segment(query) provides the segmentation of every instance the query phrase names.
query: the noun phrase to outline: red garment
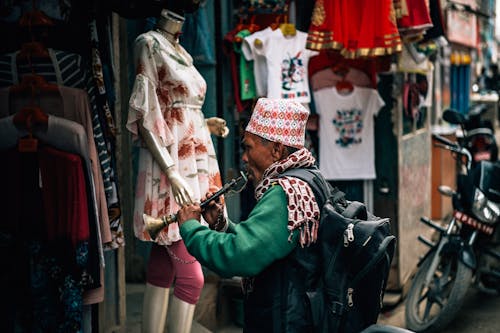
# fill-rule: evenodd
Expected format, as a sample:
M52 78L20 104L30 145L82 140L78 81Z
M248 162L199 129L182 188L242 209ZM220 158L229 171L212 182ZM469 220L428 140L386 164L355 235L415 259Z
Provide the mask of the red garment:
M75 245L82 241L88 241L90 235L89 226L89 209L87 199L86 186L81 157L71 153L65 152L46 146L39 148L39 167L40 167L42 195L46 221L47 225L47 234L48 240L69 239Z
M310 79L316 72L329 67L333 69L344 66L345 67L350 67L358 69L367 74L370 78L372 83L372 88L376 87L377 79L377 73L390 70L391 58L390 54L382 57L368 58L346 59L337 51L322 50L318 55L311 58L308 65L308 73Z
M317 50L340 50L341 54L347 58L370 57L387 55L402 51L402 46L396 23L396 18L392 0L316 0L308 35L307 48Z
M401 18L398 18L397 23L400 31L415 30L419 30L431 28L433 25L430 17L429 10L426 0L403 0L406 1L408 11L407 15L402 15Z
M326 49L341 50L344 46L343 44L342 21L340 17L343 1L316 0L312 15L311 24L308 33L306 48L314 50L322 50Z

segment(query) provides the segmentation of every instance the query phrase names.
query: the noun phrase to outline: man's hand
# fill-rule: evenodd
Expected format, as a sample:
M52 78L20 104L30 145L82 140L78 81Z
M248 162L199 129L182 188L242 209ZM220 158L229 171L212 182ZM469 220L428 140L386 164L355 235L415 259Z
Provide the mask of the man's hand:
M183 206L182 206L180 210L177 213L177 221L180 227L185 221L193 219L200 221L201 217L201 209L199 205L200 204L188 204Z
M221 197L218 198L208 203L208 204L204 209L202 213L205 220L210 226L213 230L213 227L217 222L220 216L223 215L223 205L221 202ZM206 198L202 199L204 200L210 198L213 194L215 192L208 192Z

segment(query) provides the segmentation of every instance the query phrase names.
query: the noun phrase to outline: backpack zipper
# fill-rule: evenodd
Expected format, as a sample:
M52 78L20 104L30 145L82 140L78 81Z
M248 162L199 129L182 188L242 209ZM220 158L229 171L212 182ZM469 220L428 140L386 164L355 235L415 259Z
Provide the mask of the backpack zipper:
M354 289L352 288L348 288L347 293L348 305L349 307L353 307L353 295Z
M350 242L353 242L354 240L354 231L353 233L354 224L352 223L350 223L347 227L344 233L344 247L348 247Z

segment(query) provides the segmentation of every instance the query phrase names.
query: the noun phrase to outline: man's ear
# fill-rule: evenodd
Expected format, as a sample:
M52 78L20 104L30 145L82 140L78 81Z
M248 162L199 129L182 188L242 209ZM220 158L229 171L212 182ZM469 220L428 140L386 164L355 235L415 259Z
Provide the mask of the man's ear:
M282 159L286 157L287 155L287 151L285 145L284 145L281 143L277 142L273 142L272 151L272 155L274 160L277 161Z

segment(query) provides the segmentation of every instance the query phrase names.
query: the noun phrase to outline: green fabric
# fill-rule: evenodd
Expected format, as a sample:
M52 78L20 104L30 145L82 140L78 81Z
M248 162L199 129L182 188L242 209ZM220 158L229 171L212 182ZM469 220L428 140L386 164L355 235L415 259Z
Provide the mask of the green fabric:
M287 199L281 186L276 185L268 190L254 208L246 221L231 226L226 233L214 231L202 225L196 220L189 220L182 224L180 232L188 251L203 265L223 277L239 276L246 277L255 276L276 260L284 257L291 253L298 243L298 230L294 231L292 240L288 241L290 233L287 227L288 220Z
M233 45L234 50L239 56L239 76L240 96L241 100L247 100L252 99L257 97L255 85L254 70L253 72L254 61L247 61L242 53L241 48L241 44L243 39L251 34L249 30L245 29L237 33L235 36L241 38L241 42L234 42Z

